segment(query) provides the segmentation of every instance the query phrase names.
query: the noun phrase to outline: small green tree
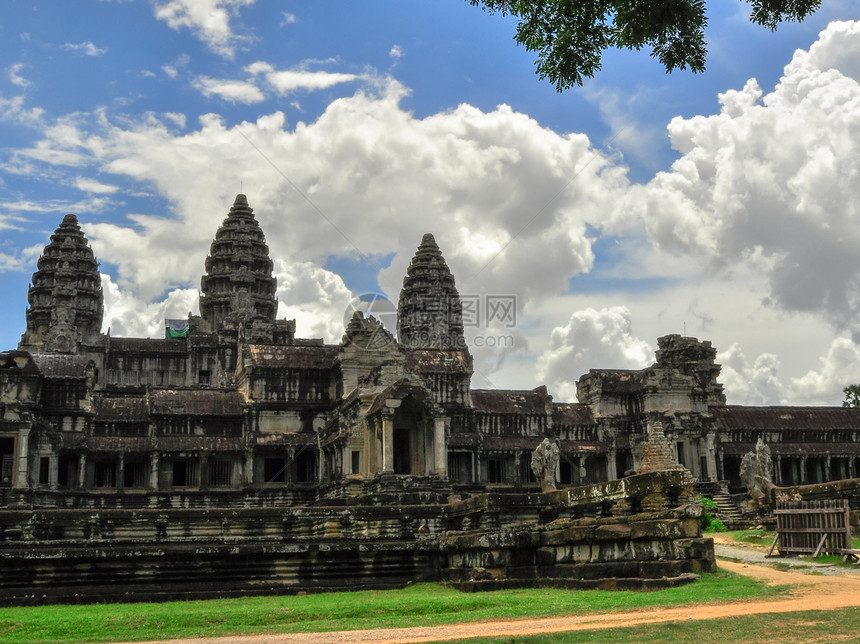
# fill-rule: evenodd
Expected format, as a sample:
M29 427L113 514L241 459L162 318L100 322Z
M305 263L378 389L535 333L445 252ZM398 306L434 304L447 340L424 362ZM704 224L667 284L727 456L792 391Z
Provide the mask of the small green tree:
M844 388L843 391L845 397L843 401L842 406L846 408L860 408L860 384L853 384Z
M488 12L518 17L515 40L537 55L537 72L540 78L551 81L559 92L582 83L585 77L591 77L600 70L602 52L609 48L640 49L650 47L652 57L658 59L667 71L690 68L694 72L704 71L707 46L704 35L707 22L705 0L468 0L472 6L480 6ZM801 21L820 7L821 0L743 0L751 5L751 22L773 30L783 21Z

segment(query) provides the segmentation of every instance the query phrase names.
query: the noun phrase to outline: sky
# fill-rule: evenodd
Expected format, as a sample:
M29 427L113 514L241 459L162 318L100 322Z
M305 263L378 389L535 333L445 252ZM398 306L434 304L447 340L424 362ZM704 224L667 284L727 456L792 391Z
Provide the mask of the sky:
M396 303L406 268L424 233L433 232L468 306L466 333L475 364L473 387L530 389L544 383L557 400L574 400L576 380L591 368L641 368L653 363L658 336L679 332L714 344L729 404L840 404L845 385L860 382L860 26L860 8L854 0L828 0L808 21L771 31L749 24L749 4L737 0L709 1L707 71L666 73L646 52L608 51L596 77L562 94L534 74L534 57L513 41L515 21L471 7L466 0L344 2L266 2L262 0L5 0L0 33L0 349L14 349L24 331L28 284L40 253L66 213L76 214L101 265L106 329L114 336L161 337L164 319L196 314L199 283L209 246L237 193L245 193L266 235L278 280L279 317L296 318L299 335L338 343L346 314L375 293Z

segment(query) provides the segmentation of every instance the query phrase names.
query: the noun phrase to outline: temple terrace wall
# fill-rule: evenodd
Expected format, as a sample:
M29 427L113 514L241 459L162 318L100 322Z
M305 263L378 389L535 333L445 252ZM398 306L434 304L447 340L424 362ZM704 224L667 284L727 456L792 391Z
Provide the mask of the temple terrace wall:
M45 509L0 510L0 603L15 604L103 601L132 601L400 587L412 582L444 580L466 590L545 584L574 587L651 588L690 581L693 573L714 569L713 543L698 531L701 506L690 502L691 484L687 471L647 473L612 482L542 494L487 494L443 504L389 506L359 505L201 509Z

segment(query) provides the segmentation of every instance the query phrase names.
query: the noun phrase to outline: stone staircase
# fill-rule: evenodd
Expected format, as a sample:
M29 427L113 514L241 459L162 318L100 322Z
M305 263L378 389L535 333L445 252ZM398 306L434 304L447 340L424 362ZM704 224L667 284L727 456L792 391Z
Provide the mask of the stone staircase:
M711 499L717 504L719 512L727 517L731 520L740 520L743 518L737 506L728 494L715 494Z

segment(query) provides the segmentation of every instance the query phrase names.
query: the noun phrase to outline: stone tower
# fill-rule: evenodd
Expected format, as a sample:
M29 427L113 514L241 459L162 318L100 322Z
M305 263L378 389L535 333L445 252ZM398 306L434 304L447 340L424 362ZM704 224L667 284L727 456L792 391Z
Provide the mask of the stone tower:
M700 341L696 338L682 336L675 333L658 338L658 349L656 353L657 367L677 370L693 379L696 386L695 392L711 406L716 405L724 405L726 401L722 385L717 380L721 371L721 365L715 363L717 352L710 341Z
M235 329L241 324L248 330L253 328L260 332L274 324L278 304L275 298L276 280L272 274L273 267L265 237L255 218L244 194L238 194L228 215L218 230L205 263L206 274L201 279L200 313L212 332L226 328Z
M462 304L453 277L432 234L426 233L408 268L399 299L397 327L398 341L405 347L419 349L466 349L463 327Z
M95 345L98 341L103 318L103 296L97 260L87 242L74 214L67 214L52 236L39 260L28 293L29 307L26 312L26 329L18 348L35 353L80 353L83 348Z

